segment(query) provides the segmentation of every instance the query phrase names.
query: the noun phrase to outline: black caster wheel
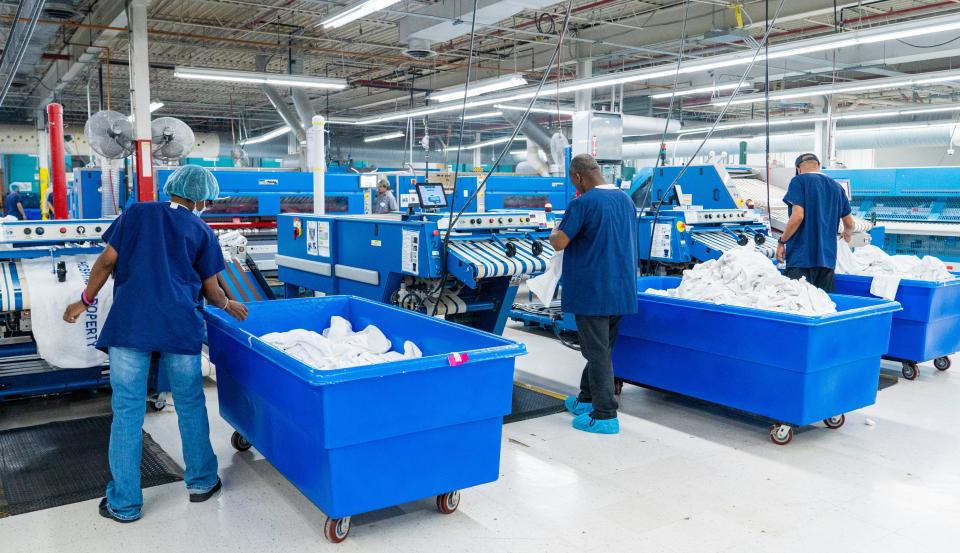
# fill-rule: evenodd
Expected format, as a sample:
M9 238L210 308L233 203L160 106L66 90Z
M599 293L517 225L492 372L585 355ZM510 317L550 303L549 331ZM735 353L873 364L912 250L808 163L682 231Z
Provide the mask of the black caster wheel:
M348 537L350 529L350 517L335 519L327 517L324 524L324 538L331 543L337 544L342 542Z
M243 437L240 433L235 431L231 437L231 444L236 450L241 452L249 450L253 445Z
M774 425L770 432L770 438L773 443L779 445L787 445L792 441L794 434L793 428L791 426L783 424Z
M755 244L759 246L764 244L765 243L767 238L766 235L760 234L755 234L753 238L755 243Z
M951 366L951 359L946 356L942 356L944 357L939 357L934 360L934 364L935 368L941 371L947 371Z
M166 397L161 396L156 398L147 400L148 409L153 412L159 412L164 410L167 405Z
M538 240L534 240L532 244L532 253L535 257L539 257L543 252L543 244Z
M845 416L846 415L842 414L837 416L822 420L825 426L830 429L837 429L841 427L845 424Z
M907 379L912 381L917 379L919 375L919 368L917 364L913 362L903 362L901 371L903 378Z
M460 491L454 491L436 496L436 502L439 512L443 514L453 514L457 509L460 502Z
M504 248L506 256L510 258L515 257L517 253L517 249L515 244L509 241Z

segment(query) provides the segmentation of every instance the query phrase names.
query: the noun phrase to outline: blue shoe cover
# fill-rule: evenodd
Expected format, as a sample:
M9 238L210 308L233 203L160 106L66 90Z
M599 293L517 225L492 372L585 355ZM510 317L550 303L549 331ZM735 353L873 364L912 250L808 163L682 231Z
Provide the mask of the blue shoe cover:
M577 416L592 412L592 403L580 402L576 396L568 396L564 401L564 405L567 411Z
M572 420L572 427L585 432L603 434L619 434L619 423L618 418L597 420L592 418L590 413L586 413L578 416Z

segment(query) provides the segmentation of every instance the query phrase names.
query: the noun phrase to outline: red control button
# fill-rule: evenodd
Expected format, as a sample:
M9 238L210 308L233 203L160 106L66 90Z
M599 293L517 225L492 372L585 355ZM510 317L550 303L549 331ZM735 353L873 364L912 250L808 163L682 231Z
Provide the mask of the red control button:
M495 222L495 221L492 217L490 220L489 218L489 223L491 223L491 224Z
M439 235L439 231L437 230L433 230L433 236L437 236Z
M60 227L60 229L59 229L61 234L65 234L67 232L67 228L65 227Z

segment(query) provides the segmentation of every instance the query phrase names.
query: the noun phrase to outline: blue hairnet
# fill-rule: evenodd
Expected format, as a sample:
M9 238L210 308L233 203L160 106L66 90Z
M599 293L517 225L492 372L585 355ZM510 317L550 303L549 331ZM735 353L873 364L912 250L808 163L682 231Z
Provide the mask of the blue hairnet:
M169 178L165 184L163 190L166 195L171 196L175 195L193 201L212 200L216 199L219 193L219 187L215 177L208 169L195 165L185 165L176 170Z

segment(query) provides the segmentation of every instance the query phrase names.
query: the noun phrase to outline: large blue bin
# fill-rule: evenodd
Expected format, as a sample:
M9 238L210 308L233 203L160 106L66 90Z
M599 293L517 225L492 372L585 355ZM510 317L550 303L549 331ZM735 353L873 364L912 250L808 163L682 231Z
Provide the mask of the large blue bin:
M525 346L501 337L356 297L331 296L250 303L248 320L238 323L219 309L206 308L210 357L216 368L221 416L329 517L336 519L494 481L498 478L503 416L511 411L514 358L525 353ZM332 315L344 316L358 329L375 323L400 350L404 339L414 340L424 353L423 358L330 371L316 371L260 340L257 336L300 328L319 332L328 327ZM453 367L448 353L465 352L469 360Z
M895 299L902 305L903 310L894 314L889 348L886 353L888 357L903 361L921 362L946 356L960 351L960 278L949 281L936 282L913 280L902 280ZM865 297L873 297L870 292L872 277L866 276L837 274L836 279L836 293Z
M633 383L694 397L796 426L806 425L875 403L882 355L886 352L893 313L901 308L897 303L884 300L833 295L838 313L813 317L721 305L642 293L645 289L669 289L679 286L679 277L646 277L638 279L638 313L623 317L613 355L615 376Z

